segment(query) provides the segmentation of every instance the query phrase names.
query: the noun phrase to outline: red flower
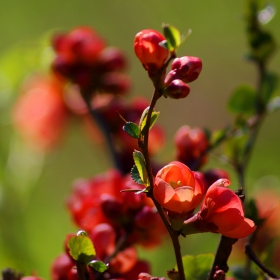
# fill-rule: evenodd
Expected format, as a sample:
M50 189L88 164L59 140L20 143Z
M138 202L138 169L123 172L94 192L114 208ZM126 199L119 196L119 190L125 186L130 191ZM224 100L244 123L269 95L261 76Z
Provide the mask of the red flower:
M196 215L185 222L186 227L191 224L199 230L195 232L209 232L220 233L225 236L232 238L243 238L254 232L256 227L253 221L244 217L244 212L242 203L238 196L230 189L226 188L230 183L230 181L226 179L220 179L210 186L206 194L200 210ZM183 229L183 233L188 232Z
M164 36L156 30L149 29L145 29L136 34L134 42L134 47L135 53L138 58L141 62L146 70L150 72L153 72L161 68L163 64L169 55L169 51L160 46L159 43L165 40Z
M199 204L202 199L204 188L201 181L198 177L195 172L191 171L187 166L179 162L175 161L169 164L161 169L157 174L155 180L155 184L153 192L155 198L161 206L170 211L181 214L185 214L194 209Z

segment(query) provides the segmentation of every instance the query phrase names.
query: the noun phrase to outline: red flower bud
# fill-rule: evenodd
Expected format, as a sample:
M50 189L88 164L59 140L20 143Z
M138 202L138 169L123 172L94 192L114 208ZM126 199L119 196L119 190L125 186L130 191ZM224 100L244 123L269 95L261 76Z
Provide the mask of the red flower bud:
M185 57L175 58L171 66L171 70L168 74L165 80L165 84L169 84L172 80L176 79L180 79L186 83L192 82L193 81L197 79L202 69L202 63L200 59L196 57L188 56L183 56Z
M120 94L120 95L124 94L129 90L130 86L130 80L128 76L124 74L117 72L108 72L101 76L100 85L101 90L107 92L107 93Z
M99 55L98 62L99 67L98 68L102 71L106 72L107 71L119 71L124 70L127 64L127 63L126 59L124 55L118 48L112 47L108 47L104 49L103 49Z
M134 42L134 50L136 55L146 70L150 72L154 72L161 68L167 58L169 54L169 51L160 46L159 43L166 39L164 37L162 34L155 30L149 29L145 29L147 30L143 30L136 34Z
M175 99L183 98L187 97L190 91L190 87L185 83L181 80L177 79L175 80L174 80L166 87L166 91L165 94L169 97Z
M195 173L190 170L187 166L179 162L175 161L169 164L161 169L157 174L155 180L155 184L153 192L154 196L158 203L168 210L174 212L181 214L185 214L197 207L201 200L204 192L204 188L201 181Z
M195 164L197 168L206 162L208 156L203 155L209 146L209 142L205 133L202 129L198 128L191 128L188 126L182 126L176 133L174 139L175 144L176 148L176 159L181 162L182 162L188 166L192 166L195 161L200 160L200 162Z

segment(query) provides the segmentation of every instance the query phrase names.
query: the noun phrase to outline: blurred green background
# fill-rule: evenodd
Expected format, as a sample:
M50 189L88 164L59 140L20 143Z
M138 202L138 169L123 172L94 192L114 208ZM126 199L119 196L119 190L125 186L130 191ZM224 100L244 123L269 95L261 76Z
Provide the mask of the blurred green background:
M243 58L247 48L245 32L245 25L243 20L245 1L203 0L196 1L190 0L164 0L140 1L116 0L106 1L88 0L48 1L20 0L8 1L0 0L0 56L14 46L36 47L37 39L50 32L60 30L67 31L75 26L86 25L94 27L107 41L109 45L117 46L126 53L130 61L129 70L133 83L131 96L143 95L149 98L152 92L152 85L133 52L133 40L136 33L142 29L149 28L160 30L163 22L170 23L183 32L191 27L193 33L179 51L178 55L189 55L201 57L203 64L203 70L199 79L191 84L191 95L184 100L161 99L156 107L161 113L159 122L166 129L167 143L166 148L159 156L160 160L172 160L173 152L173 135L181 125L186 124L214 129L221 128L232 122L226 108L226 103L233 89L241 83L256 84L256 69ZM62 250L62 244L65 234L78 230L71 221L64 204L66 196L70 193L72 182L79 177L90 177L106 170L111 164L104 150L94 146L85 136L83 129L78 123L74 122L68 128L63 142L57 150L49 156L40 178L30 197L18 208L16 204L6 211L22 211L21 224L14 225L13 220L9 221L11 227L17 229L8 247L12 248L18 241L24 250L23 254L19 253L16 260L6 250L0 250L0 269L8 266L22 270L27 274L35 270L39 275L49 280L49 268L52 261ZM260 179L274 187L280 187L280 151L279 142L280 113L276 112L265 120L248 170L247 184L251 187L257 186ZM167 251L168 243L158 251L141 251L141 256L149 259L154 263L153 270L155 275L165 275L161 268L174 266L173 251ZM218 236L211 237L210 242L205 235L186 238L183 247L183 253L214 252L217 245ZM265 27L273 33L279 43L280 17L277 13L280 9L280 2L274 0L273 4L276 10L276 17ZM280 53L276 52L268 67L280 73ZM218 163L212 158L207 165L212 166ZM232 173L233 185L238 183ZM4 228L0 225L0 229L9 232L9 228ZM0 132L1 138L6 136Z

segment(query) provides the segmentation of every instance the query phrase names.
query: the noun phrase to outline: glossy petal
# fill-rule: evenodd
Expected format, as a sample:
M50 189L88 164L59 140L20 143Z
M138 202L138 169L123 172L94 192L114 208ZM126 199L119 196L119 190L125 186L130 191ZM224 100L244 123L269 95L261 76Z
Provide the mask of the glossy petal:
M228 179L220 179L210 186L205 196L204 200L202 204L200 213L204 212L206 215L201 214L201 217L205 223L207 229L208 225L214 224L219 228L212 232L218 232L228 237L237 238L241 238L246 236L252 233L256 228L253 221L244 217L244 212L242 203L238 196L231 190L226 188L230 183ZM210 226L208 231L212 231Z
M253 221L247 218L243 218L245 219L240 223L240 225L233 230L229 231L225 231L221 232L220 233L228 237L235 238L243 238L249 235L255 231L256 227Z
M157 174L155 180L155 184L153 192L155 198L162 206L168 210L181 214L187 213L195 208L200 202L202 198L204 190L202 183L197 177L195 173L190 170L187 166L179 162L174 161L169 164L161 169Z

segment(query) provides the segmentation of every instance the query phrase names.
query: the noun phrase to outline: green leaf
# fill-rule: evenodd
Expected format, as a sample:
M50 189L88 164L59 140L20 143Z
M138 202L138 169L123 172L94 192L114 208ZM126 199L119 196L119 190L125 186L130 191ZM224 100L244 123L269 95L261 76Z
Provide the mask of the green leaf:
M135 164L132 168L130 173L133 180L135 182L138 184L144 185L144 183L141 178L138 170Z
M238 162L242 159L247 141L248 141L248 134L242 132L242 130L239 130L238 134L233 137L229 138L225 143L225 145L224 154L229 158L235 161L239 161Z
M233 274L234 278L238 280L242 280L244 279L244 275L245 271L244 270L244 266L235 266L231 267L231 273ZM247 279L253 280L257 280L258 278L258 276L256 272L252 270L250 270L249 273L249 278Z
M140 120L139 125L141 134L145 129L145 128L147 120L148 110L149 112L149 107L147 107L143 112L141 117ZM151 121L149 129L151 129L155 123L159 116L160 112L156 111L153 111L151 115Z
M179 30L173 26L168 24L163 24L163 30L165 38L166 38L168 50L172 52L178 48L180 46L181 42L181 35Z
M68 248L70 249L70 253L71 255L75 260L80 262L86 264L92 260L94 260L93 259L95 255L95 250L92 242L90 238L85 235L80 235L78 236L74 236L69 239L68 244Z
M262 61L266 61L274 52L276 49L276 45L275 41L273 37L270 33L261 30L257 30L249 34L249 42L251 46L251 56L256 60Z
M250 115L254 112L256 96L256 92L255 91L251 86L247 85L242 85L235 89L230 98L228 104L228 109L233 113L243 114Z
M96 270L97 271L101 273L102 273L108 269L108 265L107 265L101 261L95 260L94 260L89 263L87 264Z
M271 73L267 73L265 77L263 82L261 91L263 100L264 101L266 105L267 104L273 95L278 86L279 78L275 73L269 72Z
M140 134L140 130L137 124L136 124L132 122L128 122L123 126L123 130L129 135L134 138L138 139Z
M189 255L183 256L183 263L186 279L191 280L203 280L207 279L208 274L211 269L212 264L214 260L214 255L210 253L206 254L202 254L194 256L193 255Z
M142 181L145 186L149 186L150 185L148 177L147 169L146 168L146 163L143 154L139 151L135 150L133 153L133 158L137 169L139 173L139 175Z
M181 35L181 44L191 35L192 31L193 30L189 29Z

